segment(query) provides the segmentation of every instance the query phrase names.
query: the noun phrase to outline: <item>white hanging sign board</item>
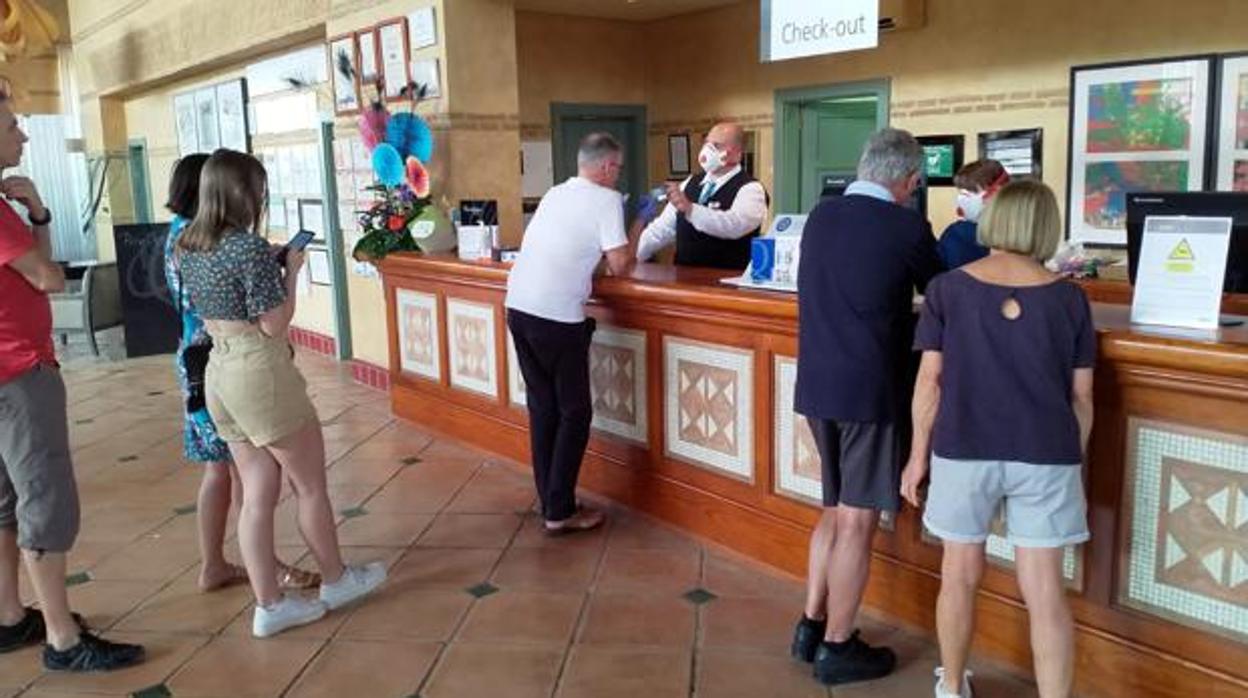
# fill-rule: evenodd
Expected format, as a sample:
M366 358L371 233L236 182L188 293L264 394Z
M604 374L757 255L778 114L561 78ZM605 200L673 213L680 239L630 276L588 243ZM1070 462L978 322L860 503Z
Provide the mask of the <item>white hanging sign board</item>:
M879 0L761 0L761 34L760 38L761 60L767 62L878 47L879 37Z

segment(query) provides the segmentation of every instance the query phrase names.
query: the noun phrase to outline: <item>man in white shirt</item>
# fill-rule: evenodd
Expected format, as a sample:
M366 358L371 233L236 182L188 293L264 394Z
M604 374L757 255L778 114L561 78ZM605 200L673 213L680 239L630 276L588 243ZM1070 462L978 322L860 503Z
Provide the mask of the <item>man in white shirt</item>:
M603 513L576 505L575 490L581 462L588 441L592 417L588 357L595 321L585 316L584 305L591 292L593 274L604 256L612 274L625 274L633 263L625 228L622 195L614 189L624 159L620 144L607 133L592 133L582 140L578 153L578 175L548 190L525 232L520 254L509 276L506 300L507 320L526 387L534 474L547 532L551 535L593 529L604 523Z
M768 197L762 185L746 173L741 166L745 134L739 124L719 123L710 131L699 155L699 163L704 171L687 179L679 185L668 184L668 204L659 216L644 229L639 241L637 255L638 261L647 261L660 250L675 242L676 246L675 264L741 270L749 264L751 255L751 240L759 234L768 210Z

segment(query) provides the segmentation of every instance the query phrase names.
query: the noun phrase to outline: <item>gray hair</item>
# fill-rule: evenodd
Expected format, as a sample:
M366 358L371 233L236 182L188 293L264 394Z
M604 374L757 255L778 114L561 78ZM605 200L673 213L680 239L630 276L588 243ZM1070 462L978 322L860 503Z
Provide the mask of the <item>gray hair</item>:
M598 163L608 156L621 153L623 148L618 141L611 135L605 132L594 132L584 137L580 142L577 161L579 167L583 167Z
M871 136L865 147L857 168L857 175L859 179L887 186L903 181L920 170L925 163L923 150L913 135L907 131L893 128L884 128Z

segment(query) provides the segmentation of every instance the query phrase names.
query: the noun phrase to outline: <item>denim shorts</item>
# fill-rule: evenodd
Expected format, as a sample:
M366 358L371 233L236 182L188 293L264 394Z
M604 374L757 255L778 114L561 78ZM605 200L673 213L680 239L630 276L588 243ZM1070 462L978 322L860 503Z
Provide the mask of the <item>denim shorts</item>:
M981 543L986 540L999 507L1003 507L1008 541L1015 546L1031 548L1056 548L1088 541L1089 535L1081 466L1075 465L1042 465L1011 461L952 460L932 455L930 483L923 519L924 525L932 534L945 541L959 543Z

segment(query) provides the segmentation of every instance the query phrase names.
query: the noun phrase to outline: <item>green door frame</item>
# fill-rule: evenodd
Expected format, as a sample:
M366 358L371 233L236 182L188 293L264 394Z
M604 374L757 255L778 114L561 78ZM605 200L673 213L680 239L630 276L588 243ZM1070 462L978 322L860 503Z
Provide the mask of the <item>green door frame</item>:
M318 142L321 166L323 199L322 214L329 260L333 298L333 316L335 331L336 358L341 361L353 358L353 352L344 239L339 217L337 187L333 153L334 137L334 122L327 121L320 124Z
M648 190L647 125L645 105L561 103L551 103L553 172L555 183L561 182L576 174L576 170L561 162L558 156L562 152L563 140L563 121L573 118L580 120L604 119L632 119L634 124L630 136L637 149L636 160L639 166L630 168L629 188L636 197ZM626 154L626 159L632 159L632 154Z
M128 140L127 161L132 192L134 220L135 224L144 224L153 222L152 202L149 181L147 150L147 142L145 138L132 138Z
M774 165L775 213L800 213L800 168L792 168L791 164L796 160L800 162L801 143L800 138L801 108L803 104L825 99L873 95L877 100L877 123L881 128L889 124L890 81L886 78L819 86L777 90L775 94L775 130Z

